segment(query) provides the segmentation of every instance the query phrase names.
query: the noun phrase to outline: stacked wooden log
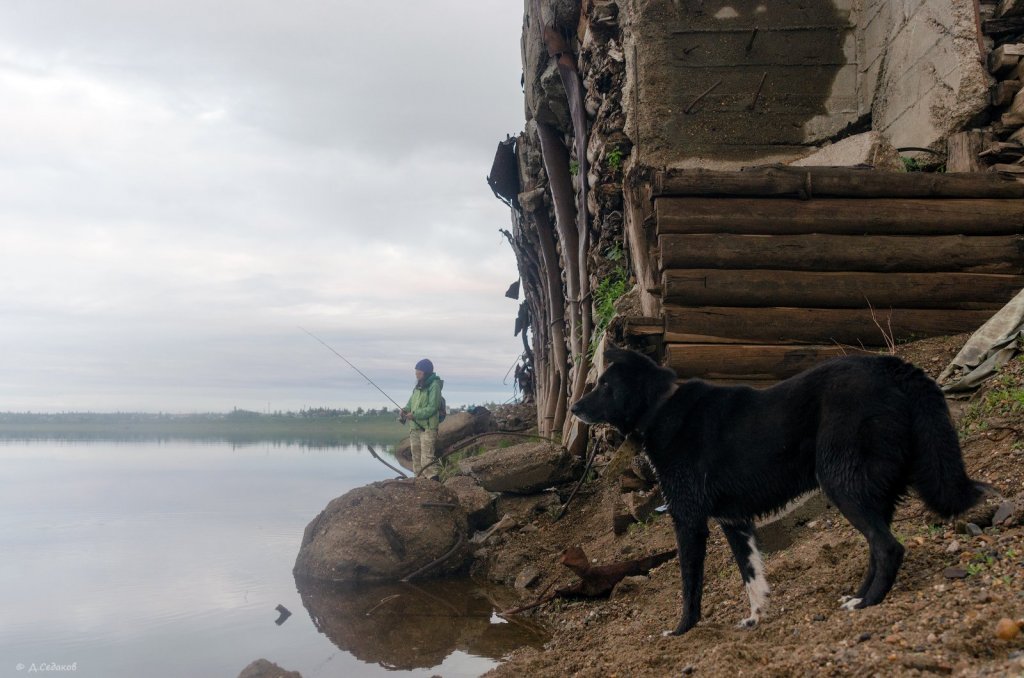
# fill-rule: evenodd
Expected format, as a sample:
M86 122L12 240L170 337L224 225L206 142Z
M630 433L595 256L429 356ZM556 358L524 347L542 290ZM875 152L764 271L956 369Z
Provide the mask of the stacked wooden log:
M1000 0L999 2L981 4L981 10L984 18L981 25L985 44L990 48L987 61L988 70L996 80L990 89L990 101L992 108L992 123L989 127L965 131L950 137L948 146L947 171L954 172L991 171L1024 176L1024 0Z
M865 170L777 167L740 172L678 171L655 176L654 195L666 363L681 375L729 381L769 382L788 377L828 357L912 339L974 330L1024 286L1024 184L998 175L883 174Z

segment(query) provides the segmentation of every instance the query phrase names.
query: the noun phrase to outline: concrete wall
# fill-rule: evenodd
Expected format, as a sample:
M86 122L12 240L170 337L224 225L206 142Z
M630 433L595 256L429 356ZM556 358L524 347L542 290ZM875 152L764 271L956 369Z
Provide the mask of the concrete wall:
M872 113L873 127L887 137L895 147L929 147L957 130L987 107L988 76L984 68L977 35L977 25L973 3L968 0L863 0L857 23L859 49L860 109Z
M628 119L627 128L643 163L657 166L725 168L792 161L870 121L872 127L896 147L942 147L944 139L987 107L988 77L981 62L972 0L820 0L804 3L757 0L620 0L628 83L623 100Z
M624 105L632 119L632 135L644 162L652 165L724 167L783 161L802 156L809 139L824 139L836 134L857 120L859 112L856 27L856 15L850 11L853 0L819 1L804 3L761 0L622 0L620 21L623 25L626 58L630 60Z

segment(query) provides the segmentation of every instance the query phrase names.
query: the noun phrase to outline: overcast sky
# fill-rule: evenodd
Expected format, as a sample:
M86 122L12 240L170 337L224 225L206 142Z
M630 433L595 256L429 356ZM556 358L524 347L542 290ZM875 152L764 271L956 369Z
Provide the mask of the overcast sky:
M506 0L363 1L343 0L9 0L0 4L0 411L224 411L236 407L264 411L319 406L384 406L387 399L299 328L318 334L404 404L412 385L412 367L421 356L433 359L452 405L506 400L514 394L508 373L522 347L512 333L518 303L502 296L518 275L513 254L498 229L509 227L509 213L484 183L497 141L523 128L519 46L523 3Z

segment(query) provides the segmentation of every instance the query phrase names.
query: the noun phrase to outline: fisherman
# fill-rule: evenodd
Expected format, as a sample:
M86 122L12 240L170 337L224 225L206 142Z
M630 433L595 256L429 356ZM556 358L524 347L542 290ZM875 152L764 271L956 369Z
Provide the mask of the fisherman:
M439 420L439 412L443 382L434 371L434 366L429 359L424 358L415 364L415 375L417 382L406 406L402 409L400 418L403 423L409 422L410 445L414 472L419 476L422 470L427 478L438 479L439 471L437 464L431 465L435 458L435 450Z

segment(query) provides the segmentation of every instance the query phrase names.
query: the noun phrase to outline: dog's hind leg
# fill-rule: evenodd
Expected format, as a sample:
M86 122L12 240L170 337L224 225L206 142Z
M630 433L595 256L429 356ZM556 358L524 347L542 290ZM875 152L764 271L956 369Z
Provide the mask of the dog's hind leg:
M862 608L880 603L892 587L903 560L904 548L892 534L889 527L892 517L892 508L887 511L878 509L886 502L876 502L859 501L850 497L839 495L826 491L836 506L857 530L865 536L869 547L869 564L867 572L856 596L843 603L842 607L849 610Z
M706 518L692 518L682 521L673 515L673 520L679 555L683 601L683 608L681 618L676 628L672 631L670 635L681 635L697 624L700 619L707 540L709 533Z
M723 523L721 525L732 551L740 571L750 603L750 616L740 621L739 626L749 628L755 626L760 620L766 608L770 589L764 574L763 560L757 546L755 532L753 523Z

